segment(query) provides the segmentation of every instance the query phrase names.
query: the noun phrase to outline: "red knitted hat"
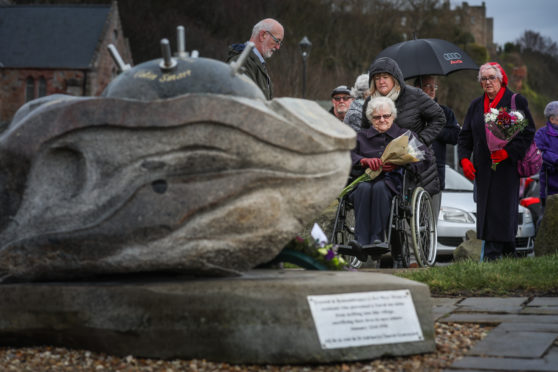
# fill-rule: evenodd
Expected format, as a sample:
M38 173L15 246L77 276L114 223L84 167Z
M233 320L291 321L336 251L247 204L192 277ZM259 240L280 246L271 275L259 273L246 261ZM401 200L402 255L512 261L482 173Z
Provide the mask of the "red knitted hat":
M508 78L504 70L499 63L495 62L489 62L490 65L494 66L500 70L502 74L502 86L505 87L507 86L508 82Z

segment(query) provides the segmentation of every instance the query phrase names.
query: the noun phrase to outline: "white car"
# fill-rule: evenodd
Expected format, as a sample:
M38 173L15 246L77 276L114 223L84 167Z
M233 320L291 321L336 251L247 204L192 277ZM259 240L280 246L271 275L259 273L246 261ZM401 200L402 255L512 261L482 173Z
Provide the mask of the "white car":
M473 183L456 171L450 167L446 166L445 188L442 192L441 206L438 218L437 233L437 256L452 255L456 247L465 239L465 235L468 230L476 230L476 204L473 198ZM522 206L518 205L518 211L519 215L518 224L518 230L516 238L516 250L520 253L525 255L533 252L534 245L535 227L530 211Z

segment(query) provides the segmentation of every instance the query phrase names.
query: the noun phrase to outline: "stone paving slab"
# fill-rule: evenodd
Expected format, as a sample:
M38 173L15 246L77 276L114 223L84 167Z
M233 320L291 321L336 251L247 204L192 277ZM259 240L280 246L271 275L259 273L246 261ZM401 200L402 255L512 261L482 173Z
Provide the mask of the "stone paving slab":
M460 302L455 303L456 309L449 314L436 320L442 322L478 323L499 324L486 337L472 348L465 357L454 362L450 368L443 370L448 372L525 371L558 371L558 310L558 297L538 297L529 302L525 296L518 298L467 298ZM440 302L440 308L449 307L452 303Z
M453 313L448 316L438 319L438 321L446 323L450 322L467 323L480 323L495 324L505 322L518 322L556 324L558 323L558 315L530 315L508 314L499 314L477 313Z
M558 297L537 297L527 304L528 307L535 306L545 306L558 307Z
M523 305L528 301L527 297L496 298L488 297L475 297L473 298L466 298L458 304L457 312L478 312L501 313L518 313L523 309Z
M468 351L467 355L480 355L500 357L533 358L541 358L552 345L556 338L556 334L539 332L495 332L494 330L488 334L486 338L478 342L472 349Z
M548 307L544 306L546 307L526 307L520 311L520 314L531 314L550 315L558 315L558 307L550 306L552 307Z
M558 335L558 324L539 323L517 322L506 322L501 324L492 330L492 332L518 332L522 331L539 332L554 333Z
M558 346L556 345L554 345L549 351L545 357L546 360L555 364L558 365Z
M436 321L440 318L456 310L459 302L463 300L462 298L431 298L433 306L432 312L434 321Z
M472 357L464 357L454 363L448 371L454 371L458 370L463 372L463 369L470 371L550 371L558 372L558 363L557 363L543 359L532 359L510 358L494 358Z

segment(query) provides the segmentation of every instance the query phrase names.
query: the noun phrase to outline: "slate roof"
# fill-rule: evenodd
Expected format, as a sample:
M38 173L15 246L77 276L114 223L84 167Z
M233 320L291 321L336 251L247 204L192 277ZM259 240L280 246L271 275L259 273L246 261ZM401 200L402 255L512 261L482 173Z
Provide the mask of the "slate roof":
M95 50L99 41L110 10L110 5L64 6L56 5L24 5L0 7L0 67L23 68L55 68L86 69L90 67Z

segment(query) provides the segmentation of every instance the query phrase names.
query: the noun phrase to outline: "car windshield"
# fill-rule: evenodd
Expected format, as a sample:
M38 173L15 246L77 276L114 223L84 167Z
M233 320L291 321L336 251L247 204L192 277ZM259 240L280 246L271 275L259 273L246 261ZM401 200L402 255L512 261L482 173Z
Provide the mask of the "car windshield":
M445 184L445 191L464 191L473 192L473 183L452 168L446 165Z

